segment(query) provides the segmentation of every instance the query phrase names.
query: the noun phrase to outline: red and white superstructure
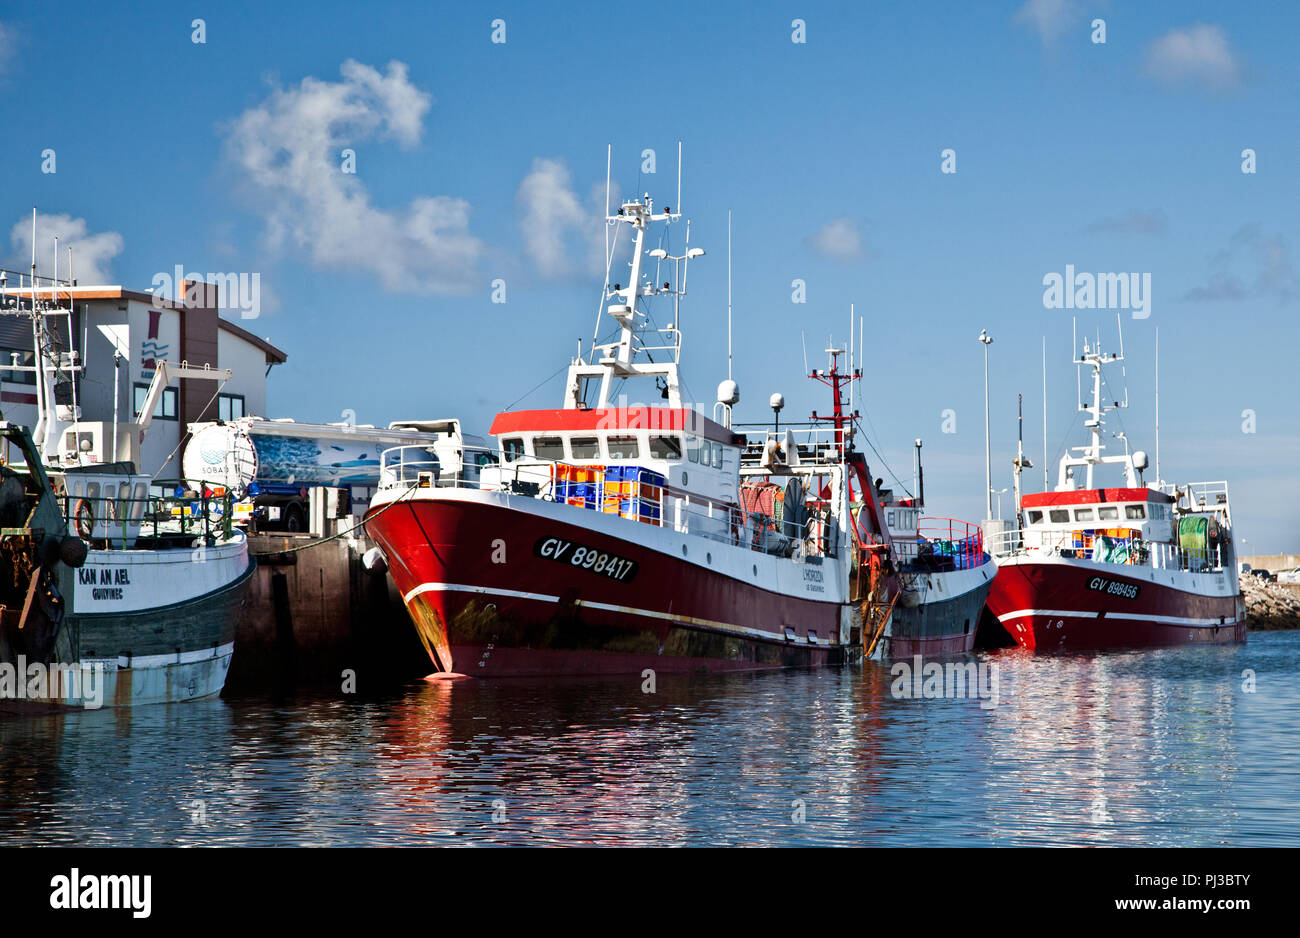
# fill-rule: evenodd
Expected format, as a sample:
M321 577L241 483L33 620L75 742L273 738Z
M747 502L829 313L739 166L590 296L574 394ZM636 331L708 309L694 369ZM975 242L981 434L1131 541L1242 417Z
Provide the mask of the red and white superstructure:
M1105 455L1102 439L1105 412L1125 404L1102 402L1102 368L1122 360L1122 355L1106 354L1085 344L1076 364L1092 369L1092 403L1080 403L1091 442L1067 452L1060 462L1056 490L1021 497L1016 530L1006 531L991 544L999 569L987 602L990 611L1020 646L1045 650L1123 648L1245 641L1245 614L1239 586L1227 483L1142 484L1147 458L1141 451L1129 453ZM1094 486L1094 469L1111 464L1122 470L1123 484L1110 488Z
M689 263L704 252L692 247L680 213L657 208L649 197L627 201L606 222L633 240L627 285L605 282L602 320L613 334L570 362L561 408L499 413L490 429L496 447L471 456L483 464L475 481L453 474L422 446L397 447L382 455L381 488L367 512L366 525L387 556L389 570L436 665L442 672L484 676L737 670L839 663L854 656L862 641L860 613L850 602L860 544L884 545L878 505L861 512L861 495L850 495L850 479L866 479L866 465L849 444L847 426L739 434L731 429L730 410L739 390L730 378L721 383L713 420L682 402L678 373L682 336L679 314ZM653 386L661 405L628 405L626 388ZM651 226L660 231L656 248L646 242ZM668 251L679 231L677 257Z

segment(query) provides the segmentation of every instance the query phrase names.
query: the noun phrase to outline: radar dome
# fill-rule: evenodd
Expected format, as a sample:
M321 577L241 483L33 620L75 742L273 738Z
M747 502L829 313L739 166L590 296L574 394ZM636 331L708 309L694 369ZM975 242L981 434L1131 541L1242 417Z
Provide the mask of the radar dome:
M769 401L769 406L775 410L781 410L785 405L785 401L783 395L778 392L771 395Z
M731 379L727 379L718 384L717 395L717 399L719 403L730 405L736 404L740 398L738 383Z
M1148 455L1145 451L1138 450L1133 453L1133 460L1135 468L1139 470L1145 470L1149 465Z

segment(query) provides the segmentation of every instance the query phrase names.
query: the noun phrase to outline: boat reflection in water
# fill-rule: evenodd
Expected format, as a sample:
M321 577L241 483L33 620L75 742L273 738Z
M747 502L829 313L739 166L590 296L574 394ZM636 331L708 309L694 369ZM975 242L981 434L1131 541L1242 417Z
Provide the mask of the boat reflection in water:
M1300 701L1300 633L1258 633L1249 644L1044 656L1013 648L973 659L998 667L998 707L979 699L898 699L890 664L870 662L855 668L677 677L660 675L653 693L644 693L642 678L418 682L360 696L328 692L284 698L237 696L179 705L0 719L0 835L11 844L159 845L708 844L767 845L1300 845L1294 777L1300 753L1291 725ZM1256 673L1257 693L1242 690L1246 670Z
M1241 656L1237 649L1175 649L1125 654L1059 655L1046 664L1029 649L1016 648L997 653L1003 695L1014 703L990 712L990 769L983 796L988 806L991 838L998 843L1033 844L1087 843L1161 846L1234 843L1240 818L1233 806L1239 799ZM1207 673L1220 675L1220 680L1205 680Z

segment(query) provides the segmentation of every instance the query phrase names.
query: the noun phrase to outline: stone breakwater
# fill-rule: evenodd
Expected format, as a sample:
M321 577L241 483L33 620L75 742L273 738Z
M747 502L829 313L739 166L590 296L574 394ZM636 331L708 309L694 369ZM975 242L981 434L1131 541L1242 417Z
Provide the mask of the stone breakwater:
M1248 628L1254 630L1269 630L1300 629L1300 590L1271 582L1265 582L1254 576L1242 575L1241 583L1247 606L1247 616Z

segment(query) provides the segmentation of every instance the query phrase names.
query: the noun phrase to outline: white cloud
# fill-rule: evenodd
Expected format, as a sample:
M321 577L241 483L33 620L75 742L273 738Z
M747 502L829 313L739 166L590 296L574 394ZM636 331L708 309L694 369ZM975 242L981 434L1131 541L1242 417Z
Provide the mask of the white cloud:
M1241 82L1241 67L1221 27L1203 24L1196 24L1189 27L1172 30L1154 41L1146 50L1145 67L1147 74L1169 85L1201 84L1218 89L1229 88Z
M358 270L376 275L385 287L398 292L460 293L479 283L476 268L484 249L481 241L469 233L470 204L463 199L445 196L418 196L405 206L390 210L375 206L362 178L365 155L358 145L369 140L392 140L404 148L416 145L433 98L410 83L406 64L391 61L384 72L349 59L341 67L342 81L325 81L309 76L295 86L276 90L261 104L244 112L227 129L227 152L254 187L270 245L278 249L290 244L303 252L319 268ZM343 173L341 150L357 149L362 174Z
M562 161L557 159L535 158L529 173L521 182L516 194L516 201L522 213L520 220L526 256L544 277L563 277L578 272L597 275L604 271L605 215L603 184L593 185L585 205L572 187L570 172ZM616 193L611 195L611 202L617 202Z
M1243 226L1231 237L1227 248L1218 252L1209 261L1209 276L1205 285L1196 287L1186 293L1183 298L1192 301L1235 301L1255 297L1273 298L1281 305L1290 302L1300 291L1300 281L1290 261L1288 244L1280 233L1267 234L1256 223ZM1255 275L1252 280L1237 273L1244 267L1254 269Z
M1076 13L1076 8L1073 0L1027 0L1013 16L1013 21L1026 24L1037 32L1044 43L1052 42L1063 33Z
M65 214L46 214L38 212L36 228L38 275L45 277L53 276L55 266L53 241L57 236L59 243L58 267L60 279L67 279L68 267L67 248L72 247L73 274L80 285L99 285L111 283L110 263L124 248L123 236L114 230L90 235L86 220ZM30 215L25 215L11 227L10 239L13 250L5 266L22 271L30 269L32 240L32 221Z
M807 245L820 255L839 261L850 261L862 255L862 237L856 222L848 217L840 217L827 222L820 230L806 239Z

